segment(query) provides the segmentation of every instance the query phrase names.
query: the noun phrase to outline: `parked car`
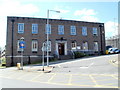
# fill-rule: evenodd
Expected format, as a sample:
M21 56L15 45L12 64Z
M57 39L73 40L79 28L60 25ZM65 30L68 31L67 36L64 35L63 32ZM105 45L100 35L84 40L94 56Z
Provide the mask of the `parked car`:
M120 50L119 49L115 49L114 52L115 53L120 53Z
M118 49L116 48L109 48L108 52L109 54L113 54L117 52Z

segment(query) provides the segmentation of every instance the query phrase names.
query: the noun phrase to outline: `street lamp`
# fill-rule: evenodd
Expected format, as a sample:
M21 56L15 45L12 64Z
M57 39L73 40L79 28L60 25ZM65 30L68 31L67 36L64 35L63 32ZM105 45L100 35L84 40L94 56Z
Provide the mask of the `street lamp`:
M49 68L49 53L48 49L49 45L48 47L49 41L48 43L49 39L49 35L48 31L49 27L48 29L49 25L49 12L52 11L58 13L60 13L60 11L52 10L48 10L47 13L47 31L46 29L47 33L47 65Z

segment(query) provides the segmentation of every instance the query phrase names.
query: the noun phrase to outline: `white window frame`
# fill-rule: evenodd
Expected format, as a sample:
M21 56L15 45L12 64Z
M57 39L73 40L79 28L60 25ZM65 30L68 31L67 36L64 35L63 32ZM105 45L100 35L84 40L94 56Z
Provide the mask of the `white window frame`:
M24 23L18 23L18 33L24 33Z
M38 50L38 41L36 40L32 40L32 52L37 52Z
M70 26L70 34L72 35L76 35L76 26Z
M94 36L98 36L98 31L96 27L93 27L93 34Z
M96 40L94 43L94 51L98 51L98 42Z
M46 30L45 33L48 34L46 33L51 34L51 24L46 24L45 29Z
M64 35L64 25L58 25L58 34L60 35Z
M83 50L87 50L88 52L88 42L83 42Z
M32 24L32 34L37 34L38 32L38 24Z
M72 50L76 50L77 48L77 42L76 41L72 41L71 44L71 48Z
M87 27L83 26L85 27L82 27L82 34L83 36L87 36Z

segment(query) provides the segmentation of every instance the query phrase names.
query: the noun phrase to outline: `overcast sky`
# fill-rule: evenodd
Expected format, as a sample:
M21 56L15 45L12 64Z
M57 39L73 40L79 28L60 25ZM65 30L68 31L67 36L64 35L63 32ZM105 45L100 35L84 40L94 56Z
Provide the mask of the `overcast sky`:
M88 0L84 0L84 2L82 2L79 0L0 0L0 32L1 30L0 37L0 47L4 47L4 46L6 43L6 32L7 20L7 16L16 16L29 17L33 17L46 18L47 16L47 11L48 9L53 10L59 10L61 13L50 12L50 18L57 19L61 19L59 18L65 19L82 21L97 22L105 23L105 33L106 37L110 37L115 35L117 34L118 10L118 0L102 0L102 3L101 0L89 0L89 3ZM98 2L99 1L101 2Z

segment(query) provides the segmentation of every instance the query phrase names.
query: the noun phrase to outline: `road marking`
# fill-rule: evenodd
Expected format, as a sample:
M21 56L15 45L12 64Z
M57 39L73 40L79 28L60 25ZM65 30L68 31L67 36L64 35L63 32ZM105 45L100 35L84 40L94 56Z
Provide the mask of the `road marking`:
M112 60L109 60L109 63L116 67L118 67L118 65L114 63L112 63Z
M89 76L92 80L96 86L99 86L97 82L92 76L93 75L89 75Z
M30 80L28 81L33 81L39 77L43 75L43 73L39 74L41 75L38 75Z
M22 78L31 74L33 73L28 73L24 75L19 77L19 78L16 79L20 79L25 80L23 79Z
M72 74L70 74L68 84L66 85L72 85L72 82L71 84L72 80Z
M91 67L94 63L92 63L87 67Z
M57 75L55 74L47 81L49 82Z
M112 78L119 79L113 75L110 76L114 77Z
M97 80L95 81L103 81L112 80L114 78L109 78L111 79L107 79Z

